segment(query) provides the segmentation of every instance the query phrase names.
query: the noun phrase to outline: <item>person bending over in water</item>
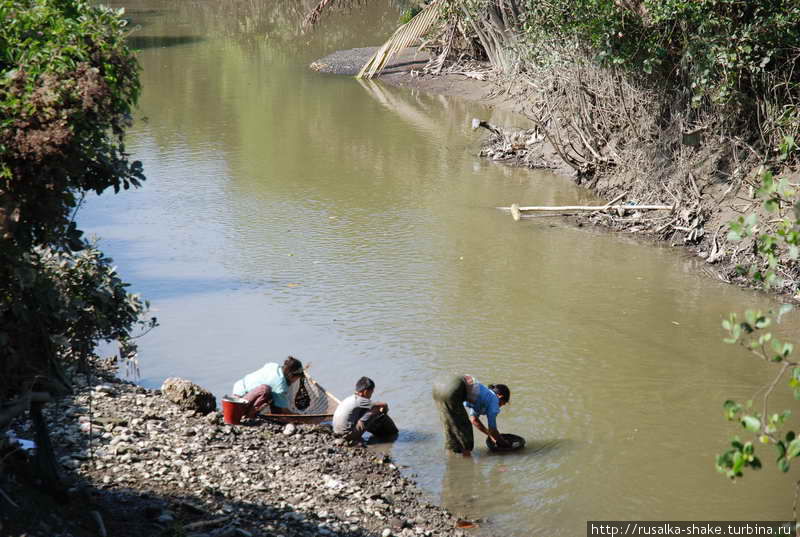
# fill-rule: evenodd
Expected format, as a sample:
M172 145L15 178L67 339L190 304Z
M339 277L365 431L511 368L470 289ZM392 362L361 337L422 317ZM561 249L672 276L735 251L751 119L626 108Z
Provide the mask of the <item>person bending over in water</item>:
M502 447L507 447L508 443L497 429L496 418L502 406L510 402L510 389L505 384L483 385L470 375L455 376L444 382L435 383L433 389L433 397L439 407L441 420L445 431L445 448L466 457L471 455L474 445L472 426L491 438L494 443ZM482 415L486 415L488 427L483 425L480 419Z
M373 380L367 377L361 377L356 384L354 394L344 399L336 408L333 418L333 428L336 435L344 437L350 445L354 445L361 440L364 432L369 432L377 437L384 438L390 438L398 434L398 430L392 419L388 414L388 404L380 402L372 402L371 398L375 388L375 384Z
M246 400L249 404L244 414L249 418L253 418L260 410L268 405L273 413L288 413L289 403L286 396L290 385L303 376L304 372L302 363L290 355L282 365L275 363L266 363L263 367L239 380L233 386L233 394Z

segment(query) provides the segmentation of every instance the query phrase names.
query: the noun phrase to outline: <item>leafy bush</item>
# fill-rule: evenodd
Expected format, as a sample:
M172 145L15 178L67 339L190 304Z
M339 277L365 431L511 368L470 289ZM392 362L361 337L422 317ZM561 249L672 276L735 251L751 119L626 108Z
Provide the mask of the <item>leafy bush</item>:
M760 390L761 408L751 400L743 405L732 400L726 401L723 406L726 418L731 421L738 421L741 427L757 441L744 442L737 437L732 438L729 449L716 457L716 469L732 479L741 477L746 468L761 469L761 460L756 456L755 443L772 444L777 452L776 464L782 472L788 472L792 461L800 456L800 440L794 430L783 432L791 413L787 408L778 413L769 408L769 398L782 380L789 378L787 383L796 400L800 400L800 364L793 355L795 347L792 342L779 340L769 329L794 308L784 304L776 312L746 311L742 316L732 313L722 321L722 328L727 332L726 343L740 345L760 360L777 368L777 372L771 382ZM760 223L757 214L752 211L746 216L730 222L728 238L733 241L753 240L753 262L751 267L740 267L740 272L751 277L756 284L764 288L789 285L792 291L796 291L796 280L783 281L779 274L796 275L800 241L800 205L796 190L784 179L777 179L769 172L763 172L760 184L754 192L769 220Z
M59 240L69 224L69 216L82 191L90 190L100 193L111 186L116 190L138 184L143 178L140 162L129 162L121 137L130 120L131 109L139 95L138 64L125 43L124 22L117 12L70 0L0 0L0 180L1 200L6 212L15 214L14 221L0 218L0 232L11 233L16 244L25 247L40 243ZM71 238L77 238L73 228Z
M138 295L127 292L128 285L121 280L112 264L113 260L107 257L93 245L88 246L79 252L61 252L45 247L34 249L42 268L42 272L52 283L52 288L55 292L54 300L60 307L60 325L53 332L58 354L65 360L72 361L91 355L98 341L117 341L120 345L120 357L131 363L136 357L134 338L140 335L132 332L138 328L143 333L156 325L156 318L143 319L149 308L149 303L141 299Z
M612 2L605 0L580 0L572 2L529 2L527 9L526 30L538 40L553 34L575 37L596 52L597 58L604 63L623 66L637 73L655 73L666 78L680 77L690 87L697 98L708 97L718 101L726 101L744 94L755 95L768 89L758 86L761 73L777 72L797 63L800 52L800 5L793 1L747 2L740 0L711 0L699 2L692 0L635 0ZM794 72L794 84L800 83L800 74Z
M524 11L523 26L529 48L543 57L554 43L573 43L604 65L625 70L627 74L645 83L686 99L688 106L710 105L718 108L731 119L740 123L740 130L749 136L760 140L765 154L784 144L784 159L797 157L795 142L800 132L800 115L797 104L800 100L800 4L792 0L779 0L772 2L748 2L740 0L586 0L541 2L537 0L528 0Z
M60 372L64 359L77 360L90 356L97 339L117 339L126 345L146 305L128 293L103 256L81 240L82 233L71 219L85 192L137 187L143 179L141 163L129 160L122 139L140 90L138 62L125 44L125 24L118 11L93 6L82 0L0 0L0 400L35 389L56 392L68 383Z

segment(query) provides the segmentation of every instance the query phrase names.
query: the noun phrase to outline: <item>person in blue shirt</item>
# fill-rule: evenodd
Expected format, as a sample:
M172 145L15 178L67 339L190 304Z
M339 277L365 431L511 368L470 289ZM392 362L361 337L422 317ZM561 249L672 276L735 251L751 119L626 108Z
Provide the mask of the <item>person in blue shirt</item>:
M445 382L434 383L433 397L439 407L441 420L445 431L445 449L470 457L474 445L472 426L491 438L498 446L505 447L508 443L502 436L497 427L496 418L502 406L510 402L510 389L504 384L483 385L470 375L454 376ZM487 425L480 421L480 417L486 415Z
M233 394L246 400L249 404L244 414L251 419L257 412L268 405L273 413L283 412L288 413L287 408L289 404L287 397L289 385L301 378L305 374L301 361L289 355L282 365L275 363L267 363L258 370L247 375L235 383L232 390Z

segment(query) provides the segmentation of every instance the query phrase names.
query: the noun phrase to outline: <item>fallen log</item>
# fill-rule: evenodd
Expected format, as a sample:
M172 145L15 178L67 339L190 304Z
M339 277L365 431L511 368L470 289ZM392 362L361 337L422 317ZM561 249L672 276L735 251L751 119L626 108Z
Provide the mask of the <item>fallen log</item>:
M523 212L528 211L532 212L536 211L551 212L584 212L589 211L624 210L636 211L639 210L673 210L674 206L670 205L608 205L586 206L518 206L515 204L511 207L497 207L497 209L507 212Z

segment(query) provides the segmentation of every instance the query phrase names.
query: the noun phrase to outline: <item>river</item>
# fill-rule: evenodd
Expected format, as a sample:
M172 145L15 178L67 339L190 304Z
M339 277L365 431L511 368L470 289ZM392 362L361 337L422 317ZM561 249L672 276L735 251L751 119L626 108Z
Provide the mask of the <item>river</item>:
M96 235L133 289L149 299L162 326L140 340L142 384L157 388L168 375L190 378L221 396L245 373L291 354L312 365L311 374L338 397L346 397L361 374L377 381L376 399L387 401L402 433L390 452L434 499L466 518L485 518L484 525L509 535L585 535L587 520L783 520L792 516L793 477L779 474L770 447L760 447L765 468L734 485L714 470L714 457L740 429L723 419L722 401L751 397L772 372L739 348L721 343L720 320L730 311L775 306L769 299L702 275L703 264L686 253L550 218L516 222L494 207L514 203L533 205L598 202L568 179L543 172L512 169L476 157L482 134L469 129L472 117L513 125L522 119L472 103L311 72L308 63L335 50L379 44L398 24L398 5L376 0L326 18L317 31L298 33L297 24L312 3L290 0L215 2L144 0L123 3L142 66L143 95L126 146L144 165L148 179L143 189L88 200L80 215L81 227ZM484 382L506 382L512 389L512 403L499 416L500 429L527 437L529 447L520 454L493 457L481 444L471 461L446 455L430 389L432 377L445 372L471 373ZM792 404L781 387L771 404L779 410ZM783 330L799 333L796 315Z

